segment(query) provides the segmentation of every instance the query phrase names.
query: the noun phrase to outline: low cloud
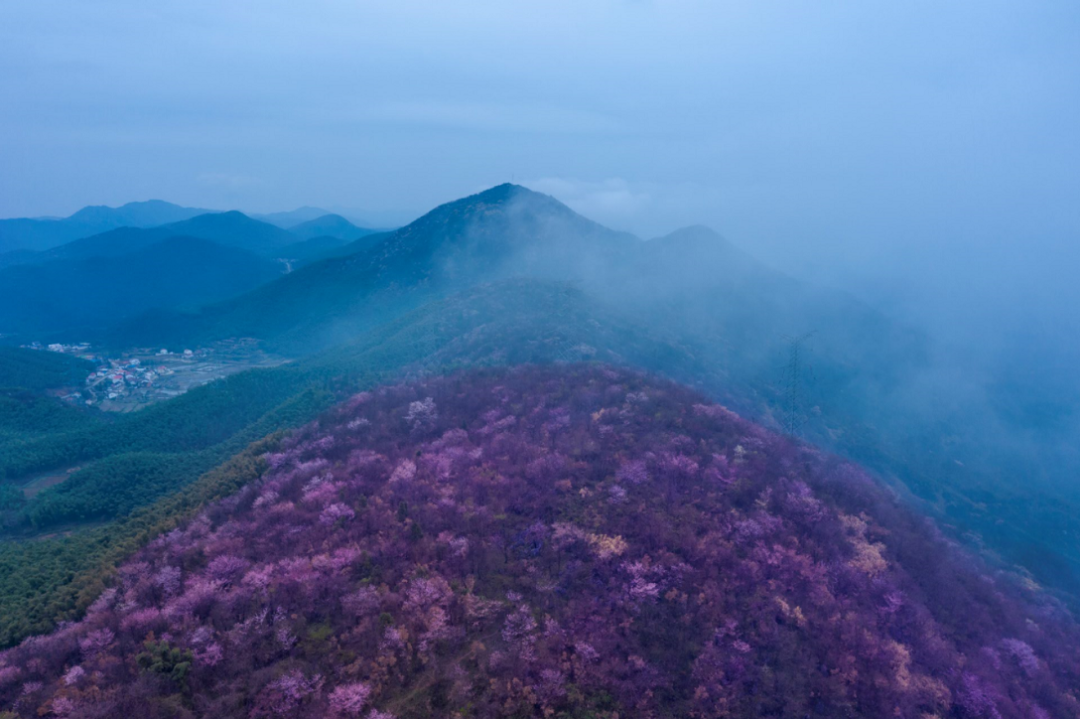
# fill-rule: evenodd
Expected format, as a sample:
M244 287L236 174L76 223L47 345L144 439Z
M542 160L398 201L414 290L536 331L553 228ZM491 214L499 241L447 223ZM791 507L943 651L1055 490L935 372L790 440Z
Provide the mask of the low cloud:
M639 182L616 177L599 180L589 180L567 177L543 177L523 180L521 184L533 190L551 195L581 214L600 223L638 234L644 238L665 234L686 225L699 224L711 225L717 232L723 229L715 225L723 212L723 201L719 189L692 183L665 184L653 182Z

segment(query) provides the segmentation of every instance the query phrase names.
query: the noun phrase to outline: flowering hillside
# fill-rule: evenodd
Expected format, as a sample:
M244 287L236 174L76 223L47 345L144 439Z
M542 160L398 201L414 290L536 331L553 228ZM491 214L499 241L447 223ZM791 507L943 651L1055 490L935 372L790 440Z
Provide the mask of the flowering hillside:
M0 716L117 717L607 717L869 717L954 718L1073 717L1080 715L1080 634L1067 613L1030 583L990 572L898 504L858 469L775 436L673 384L596 366L470 372L358 395L282 443L263 478L132 557L84 619L0 654Z

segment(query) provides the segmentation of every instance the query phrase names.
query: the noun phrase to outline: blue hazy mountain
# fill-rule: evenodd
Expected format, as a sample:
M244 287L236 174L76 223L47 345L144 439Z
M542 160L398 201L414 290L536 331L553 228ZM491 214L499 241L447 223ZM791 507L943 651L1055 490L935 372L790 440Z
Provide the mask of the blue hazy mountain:
M318 349L412 308L433 297L484 282L522 274L553 279L568 279L599 270L642 241L631 235L610 230L580 216L552 198L512 185L503 185L479 194L440 206L409 225L384 235L378 244L355 253L314 262L251 293L191 314L158 317L154 323L139 323L140 333L148 331L155 335L187 335L200 339L248 335L295 348ZM146 338L129 336L121 329L116 340L141 344Z
M269 255L297 241L297 237L291 233L271 224L254 219L238 211L231 211L219 213L208 213L180 222L167 225L163 228L177 235L191 236L214 241L228 246L247 250L258 254Z
M73 340L86 337L103 327L155 310L193 307L248 291L281 275L281 264L247 251L195 237L171 236L152 244L115 256L99 255L0 268L0 333L33 339L56 339Z
M263 256L274 257L284 248L297 242L297 238L290 233L267 223L261 222L236 211L220 213L207 213L179 222L151 228L124 227L78 239L44 251L19 250L0 254L0 268L17 265L38 264L55 260L74 260L95 257L115 257L150 246L169 237L191 237L213 241L219 244L246 250Z
M287 228L291 233L301 240L307 240L319 237L332 237L347 241L353 241L363 236L373 234L374 230L359 227L340 215L334 214L327 214L291 227Z
M92 206L84 208L66 218L21 218L0 220L0 253L16 250L45 250L73 240L121 227L151 227L186 220L207 212L209 210L183 207L159 200L151 200L143 202L131 202L116 208L104 206Z
M294 210L269 213L249 213L251 217L263 222L272 224L283 229L289 229L299 224L313 220L331 214L328 210L309 206L303 206Z
M150 201L128 203L117 208L112 208L105 206L89 206L75 213L66 220L87 225L109 225L113 227L129 226L134 227L150 227L184 220L212 211L204 209L184 207L160 200L148 200Z
M18 250L0 254L0 269L17 265L40 264L57 260L76 260L94 257L114 257L145 248L174 235L174 231L160 227L150 228L122 227L75 240L44 251Z

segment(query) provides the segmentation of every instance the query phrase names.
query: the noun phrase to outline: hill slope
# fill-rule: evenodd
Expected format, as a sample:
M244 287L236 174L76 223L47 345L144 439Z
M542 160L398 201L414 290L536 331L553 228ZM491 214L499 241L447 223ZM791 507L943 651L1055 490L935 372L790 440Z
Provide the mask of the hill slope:
M578 281L591 294L649 323L670 328L674 321L681 332L709 346L725 363L760 366L763 354L785 349L783 338L820 327L830 355L844 355L855 365L853 350L865 354L880 346L876 356L914 356L923 340L845 295L813 288L770 269L703 228L689 228L649 242L596 225L550 197L508 184L441 206L402 229L360 240L341 250L342 255L309 265L249 294L189 315L154 318L152 339L126 327L117 333L116 342L160 343L172 336L192 341L241 335L257 337L286 352L303 353L332 345L432 299L482 283L513 277ZM824 331L824 325L843 332L834 338Z
M22 388L40 392L45 390L81 384L89 373L95 369L95 365L87 360L64 354L14 347L0 346L0 387L15 388Z
M244 251L189 237L170 237L155 244L115 257L96 256L75 260L57 260L41 264L13 266L0 270L0 332L41 337L61 336L74 339L93 335L103 327L154 309L191 306L241 293L281 275L279 265Z
M297 237L285 230L251 218L238 211L204 214L185 221L166 225L165 229L177 235L197 237L265 256L272 256L277 250L297 241Z
M301 353L329 346L394 317L429 300L483 282L519 275L563 279L599 270L620 250L637 239L612 231L579 216L552 198L511 185L504 185L462 200L443 205L406 227L390 233L372 249L311 264L245 296L201 310L198 314L156 318L140 324L139 331L122 327L114 339L118 343L158 343L169 337L198 341L233 336L252 336L267 340L280 349Z
M578 290L567 285L520 279L477 288L421 308L345 346L293 364L241 373L99 426L57 433L0 450L0 476L20 482L35 474L78 465L83 468L62 484L39 493L20 508L15 537L31 527L36 533L86 518L110 523L69 537L0 543L0 646L16 643L29 633L45 631L85 609L113 570L111 563L155 535L148 529L175 521L175 502L193 507L187 493L207 467L225 461L250 443L273 432L305 423L336 398L378 384L452 367L472 365L504 365L511 362L563 362L595 359L682 370L696 382L711 376L677 347L605 315ZM142 505L128 519L116 516L135 499Z
M41 252L13 252L0 255L0 268L16 265L39 264L57 260L80 260L95 257L116 257L142 249L173 236L174 232L160 227L150 228L122 227L75 240Z
M358 395L266 456L267 474L124 564L117 587L101 596L84 620L0 655L0 704L27 718L51 712L65 716L326 717L576 716L971 717L1074 717L1080 709L1074 689L1080 682L1077 626L1051 602L1003 575L992 575L903 509L858 470L761 430L678 386L600 367L462 374Z
M12 347L0 346L0 453L12 453L15 446L33 438L50 435L61 435L96 425L99 418L96 413L66 404L57 398L46 394L48 390L81 386L87 375L95 369L94 363L70 355ZM22 492L12 492L10 485L0 483L0 524L6 524L5 511L22 506Z

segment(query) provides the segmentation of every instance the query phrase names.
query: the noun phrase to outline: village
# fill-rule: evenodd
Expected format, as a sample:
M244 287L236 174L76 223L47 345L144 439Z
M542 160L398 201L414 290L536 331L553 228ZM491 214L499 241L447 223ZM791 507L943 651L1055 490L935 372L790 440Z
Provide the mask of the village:
M88 375L82 388L69 388L60 396L64 401L112 412L130 412L180 395L196 387L247 369L276 366L288 360L267 354L252 339L234 339L215 343L207 347L173 350L166 348L138 348L113 356L96 353L88 343L66 344L55 343L43 346L35 342L27 348L70 354L95 363L98 368Z

